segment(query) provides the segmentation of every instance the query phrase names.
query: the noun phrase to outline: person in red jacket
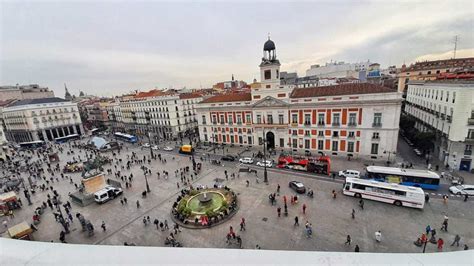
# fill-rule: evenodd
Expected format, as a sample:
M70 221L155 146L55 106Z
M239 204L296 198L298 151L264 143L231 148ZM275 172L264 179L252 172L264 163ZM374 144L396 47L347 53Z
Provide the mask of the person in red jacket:
M441 238L439 238L437 242L438 251L441 251L443 247L444 243L443 239Z

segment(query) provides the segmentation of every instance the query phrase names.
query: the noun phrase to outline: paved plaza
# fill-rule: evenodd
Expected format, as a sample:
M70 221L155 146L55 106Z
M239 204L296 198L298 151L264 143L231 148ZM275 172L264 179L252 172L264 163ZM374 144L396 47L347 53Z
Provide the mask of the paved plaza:
M362 252L422 252L422 249L413 244L429 224L438 231L437 237L445 239L444 251L462 250L464 244L474 248L474 214L473 199L466 202L452 196L446 205L439 197L433 197L423 210L398 207L383 203L366 200L363 211L358 205L358 199L341 195L343 180L301 173L284 171L273 168L268 170L269 184L263 183L263 169L255 167L258 171L258 184L255 174L238 173L239 163L225 162L223 166L213 165L204 160L202 170L193 180L187 175L193 185L213 186L217 177L238 194L239 210L229 221L209 229L182 229L175 238L187 247L237 248L237 245L228 245L225 238L230 226L242 237L243 248L252 249L258 245L264 249L287 250L352 251L357 244ZM127 198L129 204L123 205L118 198L101 205L94 203L84 208L72 203L72 213L82 213L94 225L95 234L89 237L74 217L70 234L66 235L67 243L79 243L109 245L122 245L126 242L142 246L164 246L164 241L171 231L173 224L170 212L172 205L183 186L174 173L177 169L192 165L191 157L179 155L175 152L153 151L161 153L166 163L156 160L143 164L152 169L152 175L148 177L151 191L146 198L142 198L142 192L146 189L144 176L139 164L133 164L130 170L122 170L122 175L133 173L134 177L132 188L124 188L123 197ZM15 218L0 217L12 226L24 220L30 223L34 209L46 200L46 196L50 191L37 190L32 197L33 205L29 206L22 192L18 193L23 203L23 208L15 211ZM47 208L34 235L35 240L59 242L59 236L62 226L56 222L51 210ZM300 181L315 191L314 198L301 195L297 204L288 204L289 216L277 217L277 206L283 207L282 196L296 195L287 185L292 180ZM139 159L149 155L149 149L141 149L138 145L124 144L122 151L115 159L120 158L125 162L133 150L137 153ZM59 181L52 184L62 197L63 203L68 199L68 193L76 191L74 185L58 176ZM160 221L167 220L171 230L159 231L152 223L145 226L142 218L147 216ZM268 195L276 192L278 183L282 188L275 207L270 204ZM63 144L64 152L60 154L60 168L74 155L67 155L68 144ZM313 225L313 238L306 238L304 226L307 221ZM449 218L448 232L439 230L446 214ZM65 174L73 178L73 182L79 184L81 179L80 173ZM461 236L460 247L450 245L457 233ZM342 170L343 162L335 160L332 170ZM373 235L380 229L382 233L382 241L377 243ZM239 225L242 218L246 219L246 231L239 231ZM169 178L157 177L157 172L169 171ZM427 252L437 252L436 245L428 243ZM85 151L75 150L75 156L85 157ZM198 163L202 153L209 153L205 150L200 150L196 156ZM353 242L349 245L345 245L347 235L351 236ZM295 216L299 217L299 226L294 225ZM334 189L338 192L336 200L331 193ZM100 227L103 220L106 225L106 232ZM305 215L302 210L303 203L307 206ZM352 209L355 209L355 219L351 218ZM106 169L114 169L113 165L105 165ZM113 174L105 177L117 180ZM224 171L228 171L229 179L225 178ZM112 152L104 154L112 159ZM231 173L236 173L236 178L230 178ZM238 146L239 151L229 152L246 152ZM137 199L140 203L140 209L136 205ZM246 180L251 184L246 187Z

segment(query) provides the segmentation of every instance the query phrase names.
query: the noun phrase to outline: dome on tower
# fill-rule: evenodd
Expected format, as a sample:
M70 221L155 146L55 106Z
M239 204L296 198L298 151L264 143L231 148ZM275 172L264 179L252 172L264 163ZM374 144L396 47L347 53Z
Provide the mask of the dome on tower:
M269 39L265 42L264 47L264 51L269 51L274 50L276 49L275 44L272 40Z

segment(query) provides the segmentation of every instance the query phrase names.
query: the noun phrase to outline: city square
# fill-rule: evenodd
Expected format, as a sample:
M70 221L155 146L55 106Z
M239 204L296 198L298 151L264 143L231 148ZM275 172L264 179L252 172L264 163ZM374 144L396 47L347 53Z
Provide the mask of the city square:
M211 147L197 151L194 158L203 164L201 172L190 181L191 185L212 187L216 184L229 187L236 192L239 203L237 213L229 220L212 228L192 229L181 227L175 237L184 247L240 248L236 243L228 243L226 236L230 227L242 238L242 248L253 249L257 246L263 249L282 250L353 251L356 244L364 252L394 252L415 253L423 251L412 243L422 234L427 225L439 229L445 215L449 217L449 232L438 231L438 237L445 239L446 244L451 244L456 234L461 236L461 247L445 245L445 251L462 250L464 244L470 246L474 245L471 224L473 217L472 201L465 202L460 198L452 197L446 205L440 197L433 196L423 210L406 208L367 200L362 211L357 199L341 194L343 179L305 173L287 171L274 168L268 168L268 184L263 183L263 167L251 166L257 173L239 173L239 169L248 166L235 162L224 162L223 166L211 164L208 158L220 158L219 151L215 154ZM94 234L90 237L82 228L75 216L70 224L70 232L65 239L66 243L105 245L117 245L132 244L140 246L165 246L164 242L167 236L174 231L174 222L171 216L172 204L185 186L174 172L186 166L192 167L192 157L179 154L175 151L161 151L164 146L172 146L169 142L160 144L160 150L154 150L155 155L159 153L162 159L133 165L130 170L121 170L121 175L128 176L133 173L132 187L128 188L112 174L105 177L121 182L124 192L120 197L102 204L92 203L84 208L72 202L72 213L80 213L94 225ZM63 227L56 221L52 210L46 208L34 236L36 241L57 242ZM32 205L28 206L26 199L19 193L24 207L15 211L14 218L1 217L10 224L30 220L35 208L43 202L50 190L38 190L31 197ZM150 149L134 144L124 143L121 152L112 151L102 154L113 159L112 164L103 166L115 172L114 167L120 157L119 170L133 151L137 154L137 158L150 157ZM67 173L64 179L60 177L50 184L61 196L62 205L69 200L68 194L75 191L74 183L80 183L81 173ZM299 194L298 203L292 204L288 201L288 216L278 217L277 208L283 208L283 196L289 198L297 194L287 186L293 180L303 182L307 188L314 190L314 198ZM85 151L70 147L71 143L61 145L63 152L59 152L60 168L74 156L85 156ZM153 172L147 178L151 192L144 198L142 194L146 189L145 177L141 168L142 164ZM169 228L163 230L151 223L144 224L143 219L149 216L151 220L167 221ZM275 205L271 205L268 195L276 192L279 184L281 189ZM311 223L313 230L312 238L308 238L304 230L305 222ZM379 243L374 239L374 232L381 230L384 239ZM436 252L436 245L430 244L426 247L426 252ZM245 231L240 231L241 218L245 218ZM158 179L156 172L170 172L167 178L162 173ZM347 235L351 236L352 244L345 244ZM106 231L101 228L101 223L105 221ZM246 149L230 148L230 152ZM119 202L127 197L127 205ZM36 180L38 187L45 181ZM66 155L70 148L75 154ZM296 215L300 226L294 224ZM334 189L337 194L335 199L332 193ZM355 218L350 217L354 208ZM307 209L303 215L303 204ZM186 179L190 179L190 174L186 174ZM138 200L140 207L135 204Z

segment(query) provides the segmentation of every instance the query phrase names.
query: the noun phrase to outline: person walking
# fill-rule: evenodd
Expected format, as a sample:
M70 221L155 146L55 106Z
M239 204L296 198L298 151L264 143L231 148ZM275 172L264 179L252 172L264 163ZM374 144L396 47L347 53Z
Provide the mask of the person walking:
M352 209L352 214L351 212L352 219L355 219L355 211L356 210Z
M356 253L360 252L360 249L358 245L356 245L354 251L354 252L358 252Z
M154 219L154 223L156 227L157 231L159 228L159 220L158 219Z
M246 231L245 225L246 226L245 222L245 218L242 217L240 224L240 231Z
M443 195L443 200L444 204L447 204L448 202L448 197L445 193L445 195Z
M124 203L123 199L120 199L121 204L123 207Z
M332 190L332 193L333 199L336 199L337 195L336 191L334 190Z
M431 231L431 229L430 225L427 225L425 229L426 233L427 237Z
M453 246L455 245L453 244L457 244L457 247L459 247L459 242L461 238L457 233L452 244L450 245Z
M280 184L278 184L277 187L277 194L279 197L280 189Z
M466 194L464 196L464 202L467 202L469 196L470 195Z
M360 199L359 204L360 207L363 211L364 207L364 203L363 199Z
M164 228L167 230L169 230L169 228L167 220L165 218L164 224Z
M105 233L106 230L106 225L104 221L102 221L101 227Z
M278 207L277 210L278 217L281 217L281 207Z
M375 238L378 243L382 242L381 241L382 235L380 230L376 232L375 233Z
M124 204L127 204L127 198L125 197L122 199L124 200Z
M352 242L351 237L350 235L347 235L345 245L351 245L351 240Z
M437 242L437 245L438 251L442 251L444 243L444 240L441 238L439 238Z
M303 214L305 214L306 208L306 204L303 204L302 208L303 212Z
M464 247L463 251L464 250L469 250L469 246L468 248L467 244L465 244Z
M298 216L295 216L294 220L295 222L294 221L294 226L299 226L299 220Z
M446 231L447 233L448 229L447 231L448 226L448 222L449 218L446 214L444 217L444 218L441 229L442 231Z
M140 203L138 199L136 202L137 209L141 208L140 207Z

